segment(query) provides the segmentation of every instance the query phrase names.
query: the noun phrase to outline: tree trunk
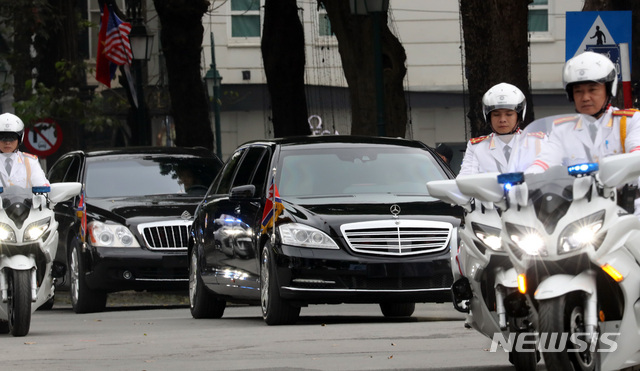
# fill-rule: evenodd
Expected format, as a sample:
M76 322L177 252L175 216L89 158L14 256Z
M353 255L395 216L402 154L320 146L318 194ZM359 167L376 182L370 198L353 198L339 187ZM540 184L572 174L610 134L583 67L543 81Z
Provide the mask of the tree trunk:
M208 0L154 0L154 4L161 23L160 42L166 63L169 85L168 83L176 132L176 146L199 146L213 150L213 134L209 118L209 107L200 70L200 65L204 28L202 24L202 17L208 9L209 4Z
M528 7L529 0L460 0L460 8L464 37L465 65L464 69L468 85L470 109L467 115L470 121L472 137L492 132L490 126L485 123L482 113L482 97L489 88L498 83L505 82L516 86L525 94L527 101L527 109L524 126L533 120L533 106L529 83L529 61L527 19Z
M297 135L309 135L308 114L306 96L304 88L305 49L304 40L304 30L299 18L296 0L265 0L265 6L263 30L261 48L268 89L270 94L273 125L275 137L281 137Z
M54 89L62 95L79 95L79 90L86 86L86 72L83 67L83 61L78 49L78 36L80 32L77 5L75 0L48 0L48 7L39 8L39 11L42 15L41 19L47 19L47 34L37 34L33 42L37 55L35 62L37 71L37 82ZM58 123L63 134L63 140L59 149L47 158L48 163L51 164L64 153L84 147L82 129L75 120L71 120L61 117L50 117ZM65 69L59 70L56 65L62 62L67 64Z
M631 83L634 88L633 93L633 100L635 109L640 107L637 102L640 91L640 42L637 41L640 40L640 1L634 0L585 0L582 11L632 11L632 43L629 47L632 60L631 63ZM624 103L621 84L619 84L618 94L613 103L618 107L623 107Z
M331 28L338 40L338 46L345 75L349 88L352 113L352 123L351 134L373 136L378 135L377 120L378 108L376 94L376 82L374 46L373 17L352 15L350 11L349 2L344 0L319 0L324 4L331 23ZM405 137L408 117L406 100L403 83L406 73L406 54L404 48L396 37L390 31L387 24L387 13L382 13L380 19L380 33L382 60L382 65L384 124L384 135L391 137Z

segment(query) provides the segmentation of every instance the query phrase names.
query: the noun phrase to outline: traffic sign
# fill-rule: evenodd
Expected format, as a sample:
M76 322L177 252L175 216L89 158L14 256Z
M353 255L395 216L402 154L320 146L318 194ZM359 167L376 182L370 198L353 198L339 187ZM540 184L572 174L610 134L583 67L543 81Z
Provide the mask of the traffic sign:
M32 126L25 129L24 138L24 144L29 152L38 156L44 158L56 152L61 146L63 137L61 127L53 120L48 118L41 120Z
M631 45L632 33L631 11L582 11L578 12L566 12L566 53L565 58L567 60L587 50L589 46L616 46L617 44L624 43Z

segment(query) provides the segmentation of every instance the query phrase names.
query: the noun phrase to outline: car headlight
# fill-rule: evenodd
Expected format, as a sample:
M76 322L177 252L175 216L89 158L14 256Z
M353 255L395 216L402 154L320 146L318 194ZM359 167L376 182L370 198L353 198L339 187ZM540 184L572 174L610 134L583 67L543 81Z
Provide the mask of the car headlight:
M0 223L0 241L3 242L15 243L16 241L16 237L15 233L12 228L8 225L3 223Z
M339 249L339 248L332 238L320 230L303 224L295 223L287 223L279 226L279 231L283 244L294 246L303 247L327 249Z
M94 246L121 247L140 247L140 246L131 232L127 227L119 224L108 224L96 221L88 223L88 229L91 241Z
M567 226L560 235L558 247L558 254L563 254L592 245L596 250L603 241L605 234L597 235L604 223L605 211L602 210L598 212L581 219Z
M471 225L475 236L487 247L494 251L502 251L501 240L500 236L501 230L498 228L496 228L485 225L472 222Z
M507 223L505 225L507 234L512 242L520 249L529 255L547 256L548 254L543 237L533 228Z
M34 241L40 238L49 228L51 219L49 217L30 224L26 227L23 239L26 242Z

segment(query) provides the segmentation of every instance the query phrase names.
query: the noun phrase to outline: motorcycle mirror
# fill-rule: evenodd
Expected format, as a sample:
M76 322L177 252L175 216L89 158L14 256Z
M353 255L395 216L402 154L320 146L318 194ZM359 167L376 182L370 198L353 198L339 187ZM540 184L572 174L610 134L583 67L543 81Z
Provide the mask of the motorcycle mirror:
M612 188L620 185L637 181L640 174L640 152L632 152L634 153L623 154L606 157L600 160L600 164L599 177L604 186Z
M478 199L482 201L497 203L504 199L504 190L502 185L498 183L497 178L500 173L494 172L492 173L488 173L460 176L455 180L458 187L464 195Z
M453 205L464 205L470 202L470 198L462 194L459 189L454 178L453 179L445 180L431 181L426 183L427 188L429 193L432 197L436 198Z
M64 182L60 183L55 183L51 185L51 191L49 197L51 201L55 204L69 199L79 195L82 189L82 184L78 182Z

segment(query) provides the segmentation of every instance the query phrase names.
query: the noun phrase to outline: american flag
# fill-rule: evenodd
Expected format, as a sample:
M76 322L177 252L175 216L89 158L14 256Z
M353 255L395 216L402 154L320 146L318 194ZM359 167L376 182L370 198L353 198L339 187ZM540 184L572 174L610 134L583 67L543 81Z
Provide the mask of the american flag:
M132 60L132 53L129 38L129 34L131 30L131 24L127 22L123 22L109 7L109 16L107 28L106 38L104 42L104 47L103 51L107 59L118 65L130 65Z

